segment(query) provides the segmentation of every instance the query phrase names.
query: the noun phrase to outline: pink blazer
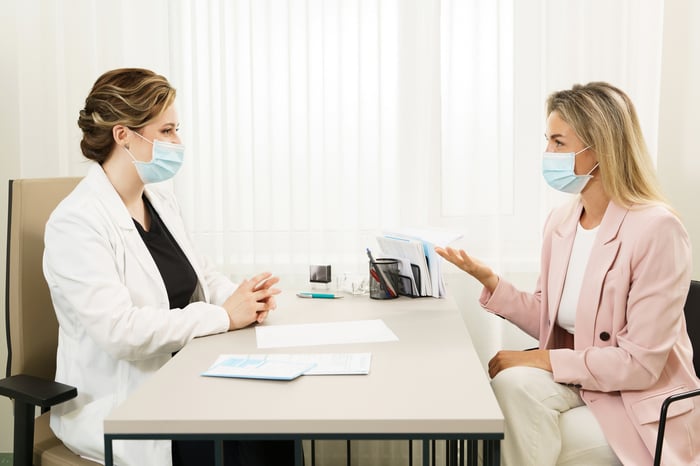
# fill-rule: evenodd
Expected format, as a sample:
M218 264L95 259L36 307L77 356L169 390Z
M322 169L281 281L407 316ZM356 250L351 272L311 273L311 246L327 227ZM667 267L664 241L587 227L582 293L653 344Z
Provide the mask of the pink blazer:
M554 210L545 224L541 260L541 273L534 293L521 292L502 278L492 295L484 290L479 302L488 310L508 319L539 341L540 348L549 349L554 381L581 387L580 394L599 422L609 443L624 464L637 466L651 464L654 452L661 404L668 395L700 387L692 365L692 347L687 333L683 309L691 278L691 250L687 233L677 217L661 206L627 209L610 202L598 231L581 288L576 317L574 338L556 324L558 309L577 224L583 207L580 202ZM675 402L669 411L663 451L664 465L700 465L700 402L697 397Z

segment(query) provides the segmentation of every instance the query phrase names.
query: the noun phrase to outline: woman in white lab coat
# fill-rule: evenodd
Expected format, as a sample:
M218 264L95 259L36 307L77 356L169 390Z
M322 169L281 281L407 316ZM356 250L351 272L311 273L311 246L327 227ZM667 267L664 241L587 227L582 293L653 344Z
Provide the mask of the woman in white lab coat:
M194 337L224 332L263 322L268 312L276 308L277 278L266 272L236 285L208 265L193 249L169 183L159 183L173 177L182 163L184 152L178 133L178 116L174 105L175 91L164 77L143 69L118 69L105 73L95 82L77 121L84 134L80 146L85 157L93 161L87 175L50 216L45 233L44 270L59 324L56 380L78 387L78 397L52 409L50 427L71 450L86 457L104 461L103 419L137 387ZM171 442L165 441L114 441L115 465L202 465L213 456L213 442ZM227 442L226 454L227 464L293 464L293 442Z

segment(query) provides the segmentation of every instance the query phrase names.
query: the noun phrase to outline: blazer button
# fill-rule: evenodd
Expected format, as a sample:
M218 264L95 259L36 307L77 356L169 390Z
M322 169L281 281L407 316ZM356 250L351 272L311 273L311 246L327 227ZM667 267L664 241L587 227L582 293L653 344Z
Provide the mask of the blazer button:
M610 339L610 335L609 333L604 331L600 333L599 338L603 341L607 341Z

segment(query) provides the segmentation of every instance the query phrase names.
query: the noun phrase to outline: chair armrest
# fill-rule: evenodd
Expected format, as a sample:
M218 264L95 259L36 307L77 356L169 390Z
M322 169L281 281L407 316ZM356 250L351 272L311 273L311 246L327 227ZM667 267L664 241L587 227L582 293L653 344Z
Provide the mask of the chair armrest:
M659 428L657 436L656 449L654 460L654 466L657 466L661 464L661 458L667 413L669 407L673 402L692 397L700 396L700 389L698 389L672 395L665 399L662 405L660 415L659 424Z
M0 380L0 395L32 405L47 408L71 399L77 396L77 388L57 382L51 381L28 375L19 374Z

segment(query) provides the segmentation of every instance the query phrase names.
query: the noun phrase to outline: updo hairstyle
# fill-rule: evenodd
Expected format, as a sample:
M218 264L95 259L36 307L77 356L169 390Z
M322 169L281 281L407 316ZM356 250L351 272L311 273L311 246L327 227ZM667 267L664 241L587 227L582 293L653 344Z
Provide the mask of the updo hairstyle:
M122 125L135 130L145 126L169 107L175 99L176 91L164 77L146 69L124 68L108 71L98 78L86 99L84 108L80 112L78 122L83 134L80 146L84 156L101 164L105 162L114 147L115 142L112 132L113 126Z

